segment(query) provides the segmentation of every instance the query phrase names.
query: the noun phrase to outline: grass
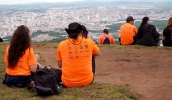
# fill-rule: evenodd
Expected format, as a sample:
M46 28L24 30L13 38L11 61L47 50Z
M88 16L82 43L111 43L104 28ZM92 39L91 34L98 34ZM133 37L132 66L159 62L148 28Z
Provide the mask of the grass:
M3 100L138 100L138 95L136 94L131 94L128 87L124 86L118 86L107 84L103 84L93 83L93 84L88 86L77 88L63 88L62 93L58 95L54 96L46 97L40 97L36 95L36 94L29 91L25 88L9 88L1 84L0 86L2 90L0 92L0 99Z
M25 88L14 88L16 87L11 88L4 86L6 85L0 84L0 99L1 100L139 100L138 97L140 95L132 93L131 94L129 87L125 86L120 86L109 84L104 84L94 83L90 85L85 87L75 88L64 88L62 89L62 93L58 95L49 97L40 97L36 95L37 94L31 92ZM0 46L0 83L3 81L5 73L4 60L3 61L4 57L5 50L8 44L9 43L1 43ZM35 43L34 45L44 46L46 47L50 47L54 48L57 47L57 44L53 43L54 44L48 43ZM41 54L39 52L40 58L42 61L46 61L45 60Z

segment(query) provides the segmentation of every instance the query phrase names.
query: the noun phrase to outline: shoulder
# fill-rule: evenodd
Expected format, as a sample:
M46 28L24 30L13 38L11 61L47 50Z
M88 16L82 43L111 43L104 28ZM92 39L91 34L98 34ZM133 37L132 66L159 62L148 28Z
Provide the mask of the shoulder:
M25 51L26 52L33 52L33 48L32 47L28 47Z
M90 42L94 42L92 39L88 38L87 39L83 39Z
M126 24L126 23L122 25L119 27L123 27L128 24Z
M172 25L170 26L168 26L163 29L165 30L171 30L172 26Z
M62 41L58 44L61 45L66 44L68 41L68 39Z
M150 24L149 23L149 27L156 27L154 25Z
M8 52L10 45L6 47L6 52Z
M114 37L112 35L108 35L112 38Z

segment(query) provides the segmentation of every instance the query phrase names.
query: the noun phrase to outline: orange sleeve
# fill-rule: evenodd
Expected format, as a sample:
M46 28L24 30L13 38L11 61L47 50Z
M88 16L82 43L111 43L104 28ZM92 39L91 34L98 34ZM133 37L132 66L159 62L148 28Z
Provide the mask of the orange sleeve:
M99 49L97 45L92 41L93 45L93 53L91 54L95 54L99 52Z
M31 50L29 50L30 53L29 54L28 65L35 65L36 64L36 60L33 49L31 48L27 48ZM27 51L28 53L28 50Z
M61 42L58 46L56 54L56 60L62 60L60 50L60 46Z
M111 36L111 44L115 44L114 38Z
M98 44L102 44L101 35L98 42Z
M5 53L4 62L7 63L8 61L8 55L9 45L6 49Z

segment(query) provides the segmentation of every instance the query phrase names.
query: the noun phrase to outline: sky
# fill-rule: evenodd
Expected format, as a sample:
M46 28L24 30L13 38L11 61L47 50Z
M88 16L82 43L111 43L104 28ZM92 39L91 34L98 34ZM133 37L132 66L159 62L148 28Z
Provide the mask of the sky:
M137 1L146 2L150 1L148 2L152 1L156 2L161 1L172 1L170 0L0 0L0 4L20 4L34 2L68 2L81 1L126 1L130 2L135 1L133 2Z
M80 1L84 1L82 0L0 0L0 4L20 4L34 2L69 2Z

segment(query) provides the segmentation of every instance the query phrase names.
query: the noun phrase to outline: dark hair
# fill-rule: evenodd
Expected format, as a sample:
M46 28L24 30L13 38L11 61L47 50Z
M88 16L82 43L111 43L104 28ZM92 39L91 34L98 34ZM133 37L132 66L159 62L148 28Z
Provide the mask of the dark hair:
M88 32L87 28L83 25L81 25L81 26L83 30L83 37L86 38L88 37Z
M78 35L82 32L82 28L80 27L76 28L78 29L73 30L68 33L69 38L77 39Z
M143 31L144 26L147 22L148 20L149 22L149 17L144 17L142 20L141 24L138 30L137 38L139 38L139 40L142 36L144 32L143 33L144 29Z
M132 21L136 20L131 16L128 16L126 20L127 23L131 21Z
M108 34L108 29L104 29L103 32L106 34Z
M16 67L15 66L18 62L20 57L21 57L25 54L25 50L29 47L30 47L31 42L29 34L30 31L29 30L26 26L22 25L18 27L15 31L12 37L10 44L9 50L8 53L9 51L8 58L8 64L9 64L8 66L12 68Z

